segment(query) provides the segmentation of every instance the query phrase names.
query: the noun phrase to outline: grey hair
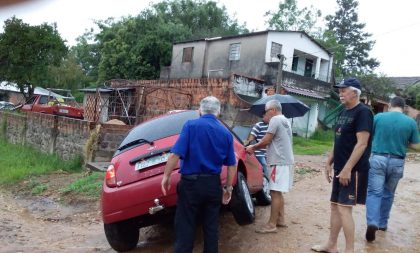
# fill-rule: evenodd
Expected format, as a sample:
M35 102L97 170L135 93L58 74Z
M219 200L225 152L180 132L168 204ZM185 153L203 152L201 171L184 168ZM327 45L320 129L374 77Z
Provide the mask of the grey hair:
M271 100L267 102L265 107L269 109L274 109L278 111L278 112L282 112L282 108L281 103L277 100Z
M200 111L202 115L207 114L212 114L216 116L218 116L220 113L221 106L220 102L216 97L212 96L208 96L208 97L203 98L200 103Z
M353 92L354 90L359 98L361 94L361 90L356 88L352 86L348 86L348 88L350 88Z

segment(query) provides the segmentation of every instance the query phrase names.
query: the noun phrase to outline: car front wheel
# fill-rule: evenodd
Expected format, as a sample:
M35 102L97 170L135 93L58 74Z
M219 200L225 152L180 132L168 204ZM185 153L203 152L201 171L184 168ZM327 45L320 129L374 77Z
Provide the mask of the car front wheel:
M255 209L246 181L245 177L242 172L238 172L237 178L237 183L233 190L232 197L230 204L231 210L236 221L240 225L245 225L250 224L254 221L255 217Z
M106 237L108 242L113 249L119 252L131 250L135 248L138 242L139 238L139 228L136 223L132 220L123 221L109 224L104 224L104 228Z

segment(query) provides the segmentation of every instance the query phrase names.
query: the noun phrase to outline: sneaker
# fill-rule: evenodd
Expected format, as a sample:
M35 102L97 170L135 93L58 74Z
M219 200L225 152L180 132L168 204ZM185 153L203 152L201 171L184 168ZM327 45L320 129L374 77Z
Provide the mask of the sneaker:
M378 229L378 227L374 225L368 225L367 227L366 234L365 236L367 241L370 242L374 241L375 240L375 236L376 232Z

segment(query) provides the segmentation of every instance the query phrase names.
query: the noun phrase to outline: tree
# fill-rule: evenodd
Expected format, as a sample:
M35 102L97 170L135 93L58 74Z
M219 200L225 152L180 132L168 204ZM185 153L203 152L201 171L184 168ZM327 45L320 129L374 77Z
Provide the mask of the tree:
M81 36L76 39L78 45L71 47L71 52L74 56L80 66L87 77L87 81L86 85L90 86L96 82L98 78L98 67L101 57L100 51L99 44L95 42L95 35L92 28L90 31L86 32Z
M4 22L4 31L0 36L0 75L3 80L17 84L21 92L27 98L32 95L35 86L47 85L48 78L46 74L50 65L58 66L63 58L67 53L67 48L64 43L58 32L55 24L50 25L45 23L37 26L32 26L15 17L10 18Z
M69 89L73 91L73 92L80 88L82 88L88 85L88 78L82 68L77 62L77 60L75 56L75 52L71 52L64 58L59 66L49 66L48 71L48 80L49 86L54 88Z
M304 31L312 36L316 37L320 37L321 33L321 28L315 26L318 20L318 18L322 15L320 10L314 8L312 5L308 8L298 9L297 4L297 0L286 0L282 3L281 1L279 4L279 9L275 12L267 12L265 16L271 17L270 18L267 23L268 23L270 29L282 30L287 31Z
M406 88L402 95L404 98L405 96L406 102L407 104L420 110L420 80Z
M354 0L337 0L338 8L334 16L330 15L326 17L328 30L332 32L337 39L339 44L345 46L344 59L343 64L336 67L343 76L367 74L372 73L375 68L379 66L379 62L374 58L369 58L369 53L375 42L372 40L368 40L371 34L363 32L365 24L358 22L358 15L357 13L358 1Z
M174 0L160 2L143 11L137 17L126 17L118 21L111 19L97 22L100 31L95 37L93 43L87 35L80 39L76 49L78 59L86 73L96 74L98 83L111 79L119 78L124 79L153 79L159 77L160 67L169 65L171 60L172 44L177 41L189 40L206 37L233 35L248 31L244 27L228 16L225 7L219 8L215 2L200 0Z
M361 75L357 77L360 81L362 84L362 89L367 98L368 102L377 99L381 99L387 101L388 101L391 94L395 92L395 88L393 88L392 83L392 81L384 75L379 75L372 73L369 74Z

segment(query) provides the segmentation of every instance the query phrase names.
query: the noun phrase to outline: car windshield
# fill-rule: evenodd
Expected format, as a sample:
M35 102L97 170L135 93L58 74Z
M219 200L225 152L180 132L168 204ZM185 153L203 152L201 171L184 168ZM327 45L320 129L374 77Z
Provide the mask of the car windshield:
M122 142L119 147L115 154L116 155L130 147L138 146L136 144L132 145L126 145L128 144L137 142L137 140L146 140L150 142L178 134L181 132L183 126L188 120L200 118L199 117L198 111L186 111L178 113L169 114L162 117L151 120L143 123L131 130L126 137ZM138 142L138 144L145 143L143 142Z

